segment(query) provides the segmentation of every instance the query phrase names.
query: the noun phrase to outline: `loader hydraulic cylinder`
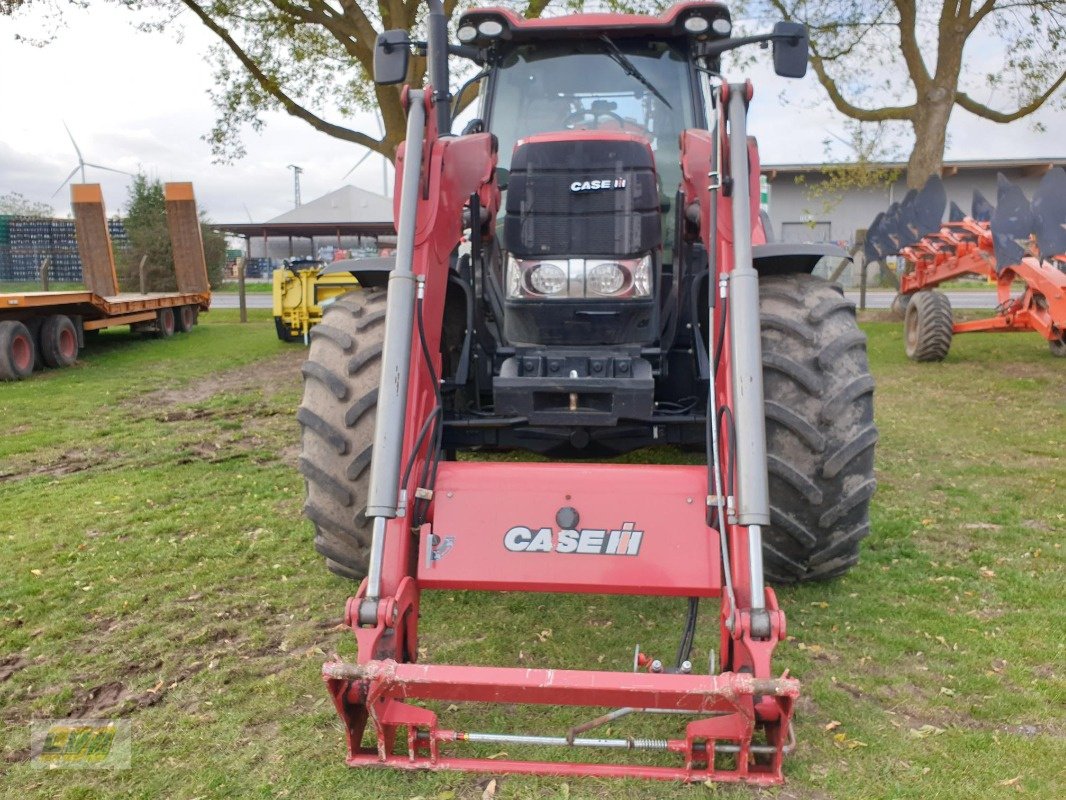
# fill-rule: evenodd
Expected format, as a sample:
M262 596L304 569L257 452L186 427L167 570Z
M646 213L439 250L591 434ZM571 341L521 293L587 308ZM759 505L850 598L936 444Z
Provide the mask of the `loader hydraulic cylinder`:
M743 84L731 84L728 92L729 155L732 184L732 217L734 237L734 262L729 284L730 306L729 314L736 441L736 508L739 525L748 526L749 560L751 576L751 606L762 609L764 591L762 561L761 526L770 523L762 368L760 313L758 277L753 265L747 137L746 131L747 87Z
M408 120L399 209L396 263L389 276L381 380L378 398L375 433L366 516L375 519L368 575L367 599L375 601L380 597L381 567L384 551L385 519L397 517L401 462L413 332L416 279L412 269L425 118L424 92L410 89Z

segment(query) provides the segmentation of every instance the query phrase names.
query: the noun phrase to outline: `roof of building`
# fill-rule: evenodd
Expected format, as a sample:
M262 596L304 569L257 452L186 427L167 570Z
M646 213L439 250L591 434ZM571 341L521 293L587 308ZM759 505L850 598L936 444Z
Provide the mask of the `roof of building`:
M394 234L392 199L349 185L345 186L261 223L230 223L213 225L216 229L239 236L256 237L294 237L305 238L335 236L377 236Z
M1056 157L1016 159L993 159L947 160L943 162L943 173L946 177L962 171L987 170L1020 170L1024 172L1039 175L1056 166L1066 166L1066 156ZM763 173L780 174L792 174L820 172L828 168L850 166L844 163L808 164L762 164L761 169ZM878 162L870 166L878 168L907 170L907 161L898 162Z
M284 213L267 221L268 224L317 223L386 222L391 224L393 217L393 200L348 184L336 190Z

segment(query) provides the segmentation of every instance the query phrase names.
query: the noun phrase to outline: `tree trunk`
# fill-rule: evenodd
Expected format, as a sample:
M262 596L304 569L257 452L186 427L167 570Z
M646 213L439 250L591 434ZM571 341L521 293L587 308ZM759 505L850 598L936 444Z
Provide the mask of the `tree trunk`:
M920 105L917 114L911 121L915 136L915 142L908 162L907 177L908 188L921 188L929 177L940 174L942 169L944 148L946 143L946 130L954 102L954 93L942 87L935 86L928 91L925 103Z

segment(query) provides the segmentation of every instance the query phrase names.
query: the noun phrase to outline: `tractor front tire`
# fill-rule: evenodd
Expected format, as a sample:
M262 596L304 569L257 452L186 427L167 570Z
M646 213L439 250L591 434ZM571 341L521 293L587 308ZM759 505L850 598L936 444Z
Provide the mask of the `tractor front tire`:
M365 290L345 294L327 307L321 323L311 329L309 355L302 368L305 392L296 416L302 427L302 446L298 469L305 478L306 500L304 511L315 527L314 547L326 560L327 569L340 576L360 581L367 573L372 527L364 512L366 508L384 334L386 292Z
M854 306L835 285L809 274L769 276L760 279L760 308L771 525L763 529L764 569L769 581L780 584L830 579L845 573L858 562L860 542L869 532L869 502L875 490L874 448L879 436L873 420L874 382L869 372L865 336L856 323Z
M948 354L953 334L953 320L950 299L943 293L936 290L923 290L916 293L907 307L905 315L905 352L910 359L920 362L943 361Z

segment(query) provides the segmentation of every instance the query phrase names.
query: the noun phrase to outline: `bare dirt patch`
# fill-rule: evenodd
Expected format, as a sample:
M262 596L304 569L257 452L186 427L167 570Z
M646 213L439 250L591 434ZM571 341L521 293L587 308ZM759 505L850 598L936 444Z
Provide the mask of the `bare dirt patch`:
M274 357L203 377L186 386L175 389L162 389L135 398L136 405L161 408L202 403L220 394L229 392L242 393L259 389L266 398L272 397L280 392L298 385L300 380L300 366L307 356L304 347L294 347Z
M4 682L17 672L29 664L29 661L20 656L11 656L0 660L0 683Z
M856 311L857 318L860 323L873 322L901 322L902 318L899 314L889 309L868 309Z
M0 483L35 477L60 477L84 471L107 463L112 457L104 450L69 450L43 464L35 464L19 465L12 469L0 471Z
M92 717L106 714L114 716L125 716L139 710L153 706L163 701L168 692L205 669L207 665L202 662L194 662L168 678L160 678L156 685L140 693L133 692L122 681L110 681L97 686L79 695L74 701L67 715L71 717ZM120 673L124 676L142 675L159 669L163 664L160 660L149 666L129 666Z

